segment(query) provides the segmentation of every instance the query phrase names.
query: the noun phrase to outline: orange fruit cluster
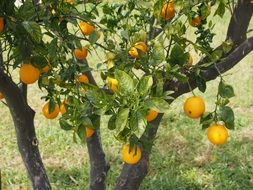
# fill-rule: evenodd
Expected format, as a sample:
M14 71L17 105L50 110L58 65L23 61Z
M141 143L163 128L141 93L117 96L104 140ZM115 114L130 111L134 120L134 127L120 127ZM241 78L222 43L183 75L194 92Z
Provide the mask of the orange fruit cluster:
M148 49L147 45L145 44L147 43L142 42L138 42L136 43L135 43L133 47L130 48L129 52L128 52L131 57L133 58L137 58L139 57L139 53L138 50L143 53L147 53Z

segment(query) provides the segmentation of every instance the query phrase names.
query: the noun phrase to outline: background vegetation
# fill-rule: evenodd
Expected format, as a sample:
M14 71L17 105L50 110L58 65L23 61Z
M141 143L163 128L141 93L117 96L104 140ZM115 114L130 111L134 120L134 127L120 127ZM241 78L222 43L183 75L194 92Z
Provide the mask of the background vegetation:
M250 190L253 186L253 98L253 85L252 81L253 75L253 55L252 53L233 69L227 73L225 78L228 83L233 85L235 91L236 97L232 98L230 105L234 109L236 117L236 129L230 132L230 136L229 140L225 145L218 147L212 146L207 140L205 132L201 130L197 120L192 120L186 117L182 110L182 105L184 100L188 94L182 96L172 103L171 108L167 113L160 127L151 158L150 170L140 189L145 190L189 189L242 190ZM89 161L86 146L80 142L74 143L72 137L72 133L63 131L59 126L57 121L50 121L45 119L41 113L41 109L44 101L40 99L42 92L35 84L29 87L29 103L36 112L35 124L40 145L41 152L53 189L68 190L79 190L87 189L89 180ZM2 186L3 190L19 190L31 189L26 173L26 171L17 148L13 124L8 108L4 104L0 104L0 166L2 177ZM104 126L101 127L102 139L107 158L112 163L108 178L108 189L112 189L114 180L119 174L122 163L120 156L120 150L122 145L114 138L112 133ZM211 81L207 87L207 93L201 94L207 103L207 109L213 108L214 104L218 81ZM216 27L217 34L214 42L224 40L226 31L222 30L223 26L227 26L228 20L218 20ZM96 61L95 53L90 61L91 63ZM198 55L194 55L194 61L198 59ZM194 29L188 33L194 33ZM103 118L105 122L108 118ZM228 15L223 18L229 18Z

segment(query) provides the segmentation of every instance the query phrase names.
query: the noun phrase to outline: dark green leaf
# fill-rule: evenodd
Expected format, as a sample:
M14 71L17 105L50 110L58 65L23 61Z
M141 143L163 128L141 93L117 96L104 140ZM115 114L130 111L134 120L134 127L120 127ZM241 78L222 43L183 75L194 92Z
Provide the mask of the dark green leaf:
M108 122L108 129L113 130L116 128L116 123L115 125L116 119L116 115L112 115Z
M221 80L219 84L218 91L219 95L224 98L230 98L235 96L234 92L233 87L227 84L222 80Z
M70 124L68 124L70 123L65 120L66 119L60 118L59 122L60 126L63 130L70 130L74 127Z
M205 115L204 113L200 119L200 124L202 124L202 129L205 129L209 127L211 123L213 123L214 120L213 115L212 113L205 113Z
M225 106L221 106L219 109L219 117L225 124L225 126L229 129L234 129L234 113L231 107Z
M199 75L197 75L195 79L196 80L197 86L200 91L204 93L206 90L206 82L204 78Z
M84 125L79 125L77 132L78 135L82 142L84 142L86 138L86 129Z
M177 42L173 47L171 51L170 57L169 61L172 66L177 65L178 65L182 66L188 62L188 53L185 53L185 51Z

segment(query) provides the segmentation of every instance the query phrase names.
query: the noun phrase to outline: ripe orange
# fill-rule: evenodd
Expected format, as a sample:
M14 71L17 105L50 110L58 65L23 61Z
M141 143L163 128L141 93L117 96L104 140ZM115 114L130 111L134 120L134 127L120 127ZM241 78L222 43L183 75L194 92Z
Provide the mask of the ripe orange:
M150 109L148 112L147 116L146 117L147 121L150 122L156 119L158 115L158 114L159 113L154 110Z
M94 133L95 131L91 128L86 127L86 138L90 138Z
M134 46L135 48L141 50L143 53L147 53L148 49L147 45L143 42L138 42L134 44Z
M197 27L200 23L201 25L201 17L199 16L197 16L189 20L190 25L194 27Z
M74 0L66 0L66 3L71 4L73 4Z
M58 105L55 105L54 110L53 108L52 112L49 112L49 102L48 102L43 106L42 111L43 115L48 119L53 119L57 117L59 113L60 110Z
M189 55L188 64L188 66L192 66L193 62L193 59L191 55Z
M84 35L89 35L95 31L95 27L89 23L85 22L81 21L83 22L80 22L79 26L80 26L81 31L83 34Z
M0 100L5 98L3 94L0 92Z
M110 89L114 92L116 92L118 89L118 81L116 79L109 77L107 79L107 84Z
M83 83L88 84L89 83L89 79L88 78L85 74L82 74L78 76L77 79L80 83Z
M201 116L205 111L205 104L202 98L197 96L191 96L193 97L189 97L184 104L184 111L188 117L193 118L197 118L201 117Z
M172 20L170 19L174 18L175 14L175 9L173 1L171 1L163 5L160 15L164 20Z
M121 152L123 161L127 163L128 164L136 164L141 158L141 150L139 146L137 144L136 149L134 146L130 151L130 146L129 144L125 144L123 147Z
M82 47L82 49L78 49L78 48L74 50L74 54L75 58L79 60L83 60L87 57L88 51L86 47Z
M212 124L214 125L210 125L207 130L207 135L210 142L216 145L220 145L225 143L227 141L228 135L228 131L224 125L216 124Z
M66 113L66 109L65 104L63 101L60 106L60 110L61 114L62 114Z
M26 84L31 84L35 82L39 79L40 73L39 69L38 69L32 65L30 64L23 64L21 67L19 72L20 78L21 81Z
M41 69L41 73L48 73L51 68L50 65L47 65Z
M133 58L137 58L138 57L138 53L137 48L133 47L131 47L128 53L129 53L129 55Z
M4 29L4 18L2 17L0 17L0 33L2 33Z

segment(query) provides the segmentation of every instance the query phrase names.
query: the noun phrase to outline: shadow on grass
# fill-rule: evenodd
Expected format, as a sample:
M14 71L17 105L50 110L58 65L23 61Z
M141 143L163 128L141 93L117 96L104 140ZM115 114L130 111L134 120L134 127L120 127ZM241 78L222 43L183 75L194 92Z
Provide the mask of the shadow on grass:
M89 181L88 172L87 168L79 167L81 168L69 168L67 169L59 167L48 167L47 169L47 173L53 189L60 190L79 190L84 189L82 190L88 189Z

